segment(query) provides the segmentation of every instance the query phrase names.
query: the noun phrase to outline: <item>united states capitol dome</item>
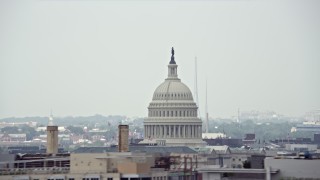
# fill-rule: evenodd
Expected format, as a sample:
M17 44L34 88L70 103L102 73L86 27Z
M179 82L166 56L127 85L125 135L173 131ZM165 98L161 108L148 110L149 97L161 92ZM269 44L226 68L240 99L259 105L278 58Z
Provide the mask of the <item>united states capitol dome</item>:
M182 100L193 101L192 93L191 92L189 88L183 83L181 81L178 77L177 70L177 65L174 59L174 52L172 48L172 55L171 60L168 66L168 76L163 83L158 86L155 91L152 99L153 101L162 100L166 101L173 100Z
M144 121L144 140L139 143L144 144L144 143L151 144L157 143L161 145L178 146L204 146L206 143L202 141L202 121L198 117L197 109L198 110L197 104L193 100L192 94L190 90L178 77L177 68L178 66L175 61L174 54L174 50L172 47L171 54L171 60L168 65L168 75L164 82L159 85L154 92L152 100L148 107L148 117Z
M153 100L189 100L193 101L192 93L188 87L178 79L174 80L170 80L166 79L165 82L164 82L157 87L153 95L152 101Z

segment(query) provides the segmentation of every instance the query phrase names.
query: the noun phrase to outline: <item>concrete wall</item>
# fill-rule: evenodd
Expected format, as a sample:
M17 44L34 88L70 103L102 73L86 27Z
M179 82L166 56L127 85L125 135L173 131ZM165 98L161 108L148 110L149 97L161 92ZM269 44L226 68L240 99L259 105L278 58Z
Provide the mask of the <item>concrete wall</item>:
M80 154L75 153L70 155L70 173L109 173L113 172L122 173L134 173L132 174L146 173L150 172L150 167L154 166L155 157L146 155L145 153L133 153L129 152L125 153L121 153L115 152L117 153L78 153Z
M70 154L70 173L103 173L112 172L111 169L112 169L110 161L107 159L98 159L96 158L102 155L100 154L82 153L80 154Z
M134 174L149 173L150 171L150 165L146 163L127 162L120 162L122 163L118 163L118 172L129 174Z
M265 161L265 167L271 167L271 169L280 169L280 171L278 174L278 178L294 177L297 178L319 178L320 176L320 159L309 160L301 159L282 159L266 158Z
M24 175L8 176L0 176L0 180L30 180L37 179L41 180L54 179L58 179L63 178L66 180L67 180L70 178L74 178L74 180L83 180L83 178L87 178L99 176L101 180L106 180L109 178L113 178L113 180L119 180L121 179L121 175L118 173L109 173L107 174L66 174L40 174Z
M222 178L220 173L202 173L202 180L221 180Z

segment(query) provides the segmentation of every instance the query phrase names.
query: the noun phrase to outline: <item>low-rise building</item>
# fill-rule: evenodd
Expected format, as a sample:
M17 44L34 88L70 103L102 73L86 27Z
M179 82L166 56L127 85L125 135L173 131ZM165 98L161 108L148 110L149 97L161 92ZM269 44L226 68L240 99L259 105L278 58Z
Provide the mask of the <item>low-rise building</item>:
M320 159L278 159L271 157L269 157L265 159L265 167L269 167L273 170L275 169L279 169L279 173L273 178L275 179L294 179L298 178L305 179L319 179L320 175L319 166L320 168Z
M23 134L0 134L0 141L5 142L22 142L26 141L26 135L25 133Z

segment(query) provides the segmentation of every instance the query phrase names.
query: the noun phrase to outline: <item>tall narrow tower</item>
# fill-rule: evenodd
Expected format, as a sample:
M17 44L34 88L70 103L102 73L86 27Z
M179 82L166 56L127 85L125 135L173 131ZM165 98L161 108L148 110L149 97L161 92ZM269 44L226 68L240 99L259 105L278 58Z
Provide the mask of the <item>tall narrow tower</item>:
M205 104L206 118L206 133L209 133L209 119L208 110L207 95L207 78L206 80L206 99Z
M238 108L237 123L240 123L240 108Z
M200 108L199 103L198 93L197 78L197 57L195 57L195 77L194 82L195 80L194 84L194 88L195 100L197 107L198 105L198 111L197 109L198 115L198 116L201 120Z
M129 126L127 125L119 125L118 128L119 133L118 131L119 136L118 141L118 151L121 152L128 152L129 150L129 144L128 140L129 134Z
M51 111L51 115L50 115L48 124L47 129L47 151L46 149L47 154L57 154L58 152L58 126L53 125L53 116Z

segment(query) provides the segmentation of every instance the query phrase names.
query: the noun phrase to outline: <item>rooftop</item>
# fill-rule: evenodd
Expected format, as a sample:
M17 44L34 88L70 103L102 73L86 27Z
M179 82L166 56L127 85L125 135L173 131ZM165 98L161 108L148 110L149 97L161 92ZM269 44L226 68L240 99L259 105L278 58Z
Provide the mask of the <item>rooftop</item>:
M130 152L137 152L156 153L163 153L161 154L169 153L179 153L196 154L197 152L186 146L142 146L130 146L129 148ZM118 147L114 146L112 147L81 147L72 152L73 153L95 153L114 152L118 152Z

